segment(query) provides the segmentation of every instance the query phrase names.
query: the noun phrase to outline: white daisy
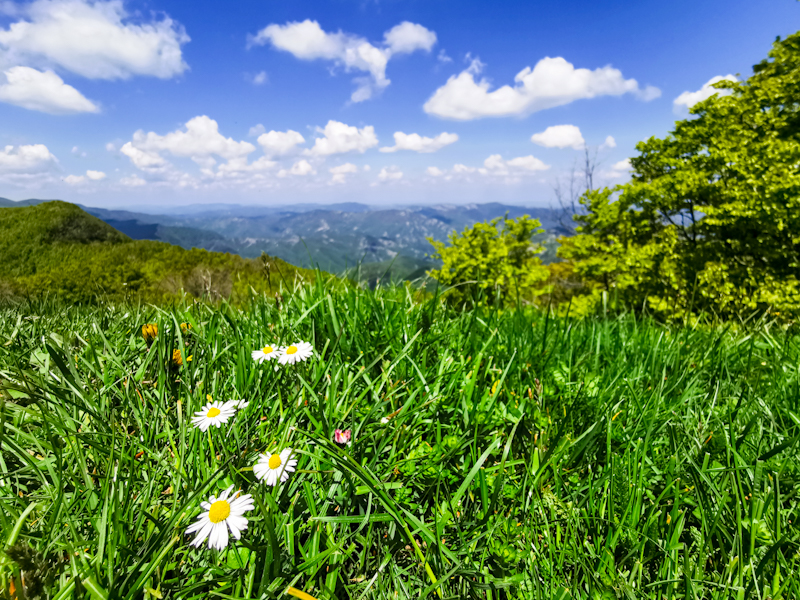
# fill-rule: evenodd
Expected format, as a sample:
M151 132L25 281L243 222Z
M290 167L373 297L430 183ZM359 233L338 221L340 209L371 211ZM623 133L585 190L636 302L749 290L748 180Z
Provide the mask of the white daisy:
M228 403L234 408L238 410L243 410L248 407L250 403L244 399L238 400L232 400Z
M293 450L290 448L285 448L278 454L272 454L268 452L260 455L258 462L253 466L253 471L257 478L261 480L266 480L266 484L272 486L277 485L279 478L282 483L288 480L291 472L295 471L297 463L297 459L291 458Z
M206 510L198 516L196 522L187 528L186 534L198 532L191 544L198 547L208 538L208 547L223 550L229 543L228 528L236 540L241 539L241 532L247 528L248 520L242 515L247 511L252 510L254 506L253 500L250 494L240 495L241 490L237 491L229 501L229 497L234 486L230 485L218 498L212 495L207 502L202 502L201 507Z
M281 350L278 346L266 345L258 350L254 350L251 354L252 358L260 364L265 361L268 361L274 358L280 358Z
M195 416L191 418L194 425L204 432L211 426L214 425L218 428L225 423L235 414L236 408L231 405L230 401L223 403L218 401L214 401L205 405L201 411L195 412Z
M313 348L310 343L301 341L292 345L280 348L281 353L278 358L279 364L293 364L300 361L304 361L313 354Z

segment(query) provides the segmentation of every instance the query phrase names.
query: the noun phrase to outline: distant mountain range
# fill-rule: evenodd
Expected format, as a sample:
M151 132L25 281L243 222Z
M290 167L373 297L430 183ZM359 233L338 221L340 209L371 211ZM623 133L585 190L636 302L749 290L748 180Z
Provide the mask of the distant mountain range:
M334 205L300 205L289 207L272 207L229 205L200 205L164 208L161 215L81 206L85 210L133 239L160 240L189 249L194 247L219 252L229 252L246 258L257 257L263 252L302 267L316 266L328 272L341 273L361 263L363 271L372 279L388 271L394 279L414 278L435 265L429 256L433 249L427 239L446 240L450 233L505 214L512 218L527 214L540 220L547 233L542 239L548 247L542 258L547 262L554 258L555 236L559 231L557 210L515 206L496 203L398 208L386 209L355 203ZM11 201L0 198L0 206L19 206L37 204L44 200Z

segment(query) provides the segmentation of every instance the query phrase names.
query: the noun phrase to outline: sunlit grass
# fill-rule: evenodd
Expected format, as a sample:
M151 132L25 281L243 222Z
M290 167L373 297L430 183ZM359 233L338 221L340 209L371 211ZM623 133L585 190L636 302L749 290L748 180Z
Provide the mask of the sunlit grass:
M407 288L371 291L319 285L284 293L282 302L254 300L246 310L195 303L162 310L150 306L83 308L38 303L0 311L0 514L5 552L0 555L0 584L20 595L22 568L28 593L40 584L51 598L285 598L289 586L318 598L795 598L799 596L797 515L798 367L799 338L767 324L754 331L667 327L628 316L568 320L529 311L452 311L436 300L415 298ZM191 546L186 529L202 511L200 502L232 485L255 498L247 529L222 552ZM270 488L252 473L260 453L294 448L298 468L286 482ZM308 361L291 365L254 361L250 353L267 345L309 340L316 352ZM227 423L203 432L192 425L192 415L211 400L249 400ZM334 443L335 429L351 430L351 445ZM158 327L148 347L141 328L150 323Z

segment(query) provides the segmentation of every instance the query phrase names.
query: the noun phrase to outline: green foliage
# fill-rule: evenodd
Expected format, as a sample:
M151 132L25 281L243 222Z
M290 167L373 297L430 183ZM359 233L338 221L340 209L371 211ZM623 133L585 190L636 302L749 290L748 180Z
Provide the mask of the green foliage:
M166 309L112 303L82 307L40 299L0 310L0 590L42 587L45 597L182 598L282 598L290 585L323 600L435 597L431 575L445 598L538 600L616 598L800 598L800 467L796 459L800 428L796 408L800 336L770 324L750 331L673 327L631 317L563 319L532 311L452 310L442 300L418 302L408 288L369 290L318 281L286 291L280 306L264 298L239 309L226 304L180 303ZM256 499L246 531L223 552L191 547L185 529L202 510L199 503L232 484ZM251 469L259 452L286 446L297 449L299 462L290 480L273 489L256 480ZM274 371L274 363L255 364L249 351L265 344L299 340L309 340L317 350L313 360ZM222 427L203 434L192 426L191 416L207 402L207 394L218 400L245 398L251 404ZM335 429L352 429L352 445L335 446L331 439ZM193 358L177 369L169 364L175 348ZM158 326L149 346L140 332L147 322Z
M744 82L723 81L714 85L721 92L694 106L688 119L677 122L674 130L664 139L652 138L637 145L639 155L631 160L634 172L632 181L624 186L586 193L581 200L587 211L575 218L579 225L576 237L562 240L561 256L573 262L575 272L586 281L588 304L595 303L603 291L636 307L647 307L664 316L681 316L690 311L709 312L725 317L770 309L791 316L800 315L800 172L797 167L800 162L800 33L776 42L768 58L755 66L753 75Z
M531 242L534 236L543 233L538 220L525 215L515 219L498 218L466 228L461 234L454 232L450 235L450 245L428 237L435 250L432 258L442 261L442 267L429 271L429 275L445 286L452 286L447 295L453 303L460 304L468 299L474 302L492 304L498 301L502 303L519 298L530 301L544 291L541 285L548 277L548 272L538 255L543 249L543 245Z
M154 302L167 302L179 298L184 292L211 299L230 298L238 302L248 298L252 290L275 293L281 284L290 286L296 275L313 282L314 272L294 268L279 259L246 260L238 256L195 249L187 250L161 242L132 240L76 206L65 202L53 201L26 207L0 208L0 298L52 295L74 302L86 303L102 299L118 300L128 298Z

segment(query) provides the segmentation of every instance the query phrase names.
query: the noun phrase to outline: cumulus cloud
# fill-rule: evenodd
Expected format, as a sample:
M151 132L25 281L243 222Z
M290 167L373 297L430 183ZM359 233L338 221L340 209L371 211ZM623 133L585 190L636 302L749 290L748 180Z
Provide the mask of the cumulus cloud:
M49 149L44 144L35 144L31 145L23 145L19 146L7 145L0 152L0 174L32 174L45 172L51 170L57 163L56 157L50 153Z
M188 67L182 56L181 46L189 41L184 28L166 16L161 19L142 22L130 20L121 0L35 0L27 5L20 5L18 13L21 19L0 30L0 48L4 50L6 64L58 67L90 79L125 79L135 76L153 76L166 79L183 73Z
M585 142L579 128L573 125L559 125L547 127L543 132L532 134L531 141L539 145L549 148L565 148L570 147L574 149L580 149L585 146Z
M134 133L131 140L123 145L119 151L130 159L134 166L149 174L148 180L180 187L197 187L203 184L228 183L262 185L271 178L266 172L279 166L273 157L290 153L297 145L305 140L299 133L291 130L284 132L275 131L265 132L262 125L251 128L251 132L260 133L257 141L265 153L250 162L249 155L257 149L251 142L235 140L222 134L216 121L203 114L190 120L183 127L165 134L140 130ZM200 179L181 171L167 160L167 155L190 159L200 167ZM279 170L278 176L314 174L314 170L310 163L303 160L295 163L291 168Z
M135 174L129 177L124 177L119 180L121 184L127 187L138 187L146 185L147 181Z
M89 182L90 181L98 181L105 178L106 174L103 172L91 170L87 170L86 175L68 175L62 180L69 185L77 185Z
M451 76L443 86L436 90L424 105L425 112L443 118L458 120L470 120L487 117L499 117L525 115L546 109L571 103L576 100L608 95L617 96L630 93L645 101L654 99L660 95L660 90L651 86L641 88L635 79L625 79L620 71L609 66L591 70L583 68L576 68L562 57L546 57L538 62L533 68L527 67L515 75L515 86L505 85L490 92L491 85L487 79L476 81L475 77L481 72L483 65L476 58L468 68L457 75Z
M627 158L612 165L609 171L604 171L601 175L607 178L614 179L622 178L628 176L632 169L631 160Z
M161 156L155 153L146 152L134 146L131 142L128 142L120 148L120 152L129 158L136 167L143 170L156 170L164 167L168 164Z
M358 168L355 164L349 163L345 163L345 164L328 169L332 176L330 183L345 183L347 174L358 173Z
M176 156L187 157L202 157L214 154L226 159L233 159L245 156L255 150L255 146L245 141L236 141L219 133L218 122L204 115L193 118L185 124L185 130L177 130L164 135L160 135L153 132L144 133L141 129L134 134L132 142L135 147L145 152L154 153L166 151Z
M459 138L457 134L444 132L433 138L423 137L416 133L410 134L406 134L402 132L394 132L395 145L391 147L386 147L380 148L380 152L389 153L399 150L408 150L420 153L432 153L446 146L456 142Z
M500 154L493 154L485 159L482 167L475 167L462 164L455 164L449 172L433 167L427 169L428 174L436 177L444 175L446 180L456 177L463 177L475 174L490 177L504 177L509 181L517 181L521 176L530 175L536 172L547 170L551 167L532 155L517 157L506 161Z
M229 160L225 163L219 166L218 175L228 176L236 174L252 173L269 170L275 167L277 163L270 160L268 156L263 156L256 160L250 163L247 162L247 157L241 156ZM214 162L205 167L208 170L212 169ZM212 174L213 172L207 173Z
M413 52L417 50L429 51L436 42L435 33L418 24L404 22L385 32L383 44L377 46L358 36L342 32L325 32L317 21L307 20L300 22L290 22L284 25L271 24L249 38L249 46L270 44L276 49L288 52L300 60L327 60L343 68L346 72L359 71L369 75L365 77L359 77L354 80L358 87L351 95L351 102L361 102L369 99L389 85L390 81L386 76L387 63L393 55Z
M4 71L5 84L0 77L0 101L27 109L53 114L65 114L87 112L94 113L99 111L99 107L80 93L77 89L65 83L57 74L50 70L42 71L27 66L15 66Z
M262 134L266 132L264 125L259 123L249 129L248 134L249 137L257 137Z
M715 94L722 96L730 94L730 90L723 89L719 90L713 87L713 84L726 80L729 81L739 81L736 77L730 74L723 76L715 76L708 81L698 90L693 92L687 91L680 94L673 102L673 109L676 114L684 113L691 107Z
M429 52L435 44L437 40L436 34L421 25L405 21L384 33L384 42L387 49L391 54L413 53L418 50Z
M297 176L303 176L316 173L316 172L312 165L306 160L302 159L294 163L294 164L289 170L281 169L277 175L282 178L292 175Z
M520 169L526 171L541 171L549 169L550 167L537 158L531 155L515 158L506 162L505 165L514 169Z
M398 167L393 165L394 166L384 167L382 168L378 175L378 179L382 182L386 182L395 181L402 179L403 173Z
M600 149L608 149L615 148L617 145L614 137L609 135L606 138L602 145L601 143Z
M266 133L261 133L257 139L257 141L267 156L276 156L288 154L295 150L296 146L305 142L304 137L298 132L291 130L284 132L274 130Z
M378 145L378 140L373 126L367 126L361 129L336 121L330 120L323 129L317 129L324 136L316 138L314 146L304 152L308 156L326 156L334 154L353 152L363 153L368 149Z

